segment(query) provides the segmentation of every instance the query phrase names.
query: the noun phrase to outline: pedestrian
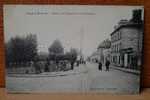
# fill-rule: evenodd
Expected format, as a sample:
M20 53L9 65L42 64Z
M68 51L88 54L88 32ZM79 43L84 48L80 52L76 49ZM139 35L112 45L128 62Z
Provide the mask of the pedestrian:
M41 72L40 64L39 61L35 61L34 64L36 72L36 74L40 74Z
M79 66L80 61L78 60L77 59L76 66Z
M102 63L100 62L99 61L98 68L101 72L102 70Z
M108 60L107 59L105 64L106 68L106 71L110 71L109 70L110 61Z
M47 72L49 72L49 64L50 66L49 61L47 58L45 65L44 71Z
M71 61L71 70L75 69L74 68L74 61Z

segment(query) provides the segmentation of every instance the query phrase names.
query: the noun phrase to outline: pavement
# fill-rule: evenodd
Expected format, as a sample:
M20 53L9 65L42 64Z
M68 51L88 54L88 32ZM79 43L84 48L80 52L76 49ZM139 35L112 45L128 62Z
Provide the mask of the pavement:
M112 68L108 71L107 72L105 66L102 67L102 71L99 71L98 68L98 64L94 63L88 63L87 67L88 69L88 79L90 83L88 84L90 84L89 88L91 88L88 90L96 92L111 93L127 93L125 94L134 93L138 93L139 91L140 80L140 76L132 73L128 73L120 70L112 69Z
M136 70L127 68L122 68L111 65L110 68L116 69L119 70L130 73L136 74L140 75L141 71L140 70Z
M51 72L45 72L38 74L9 74L6 76L13 77L24 77L28 78L29 76L29 78L34 77L53 77L62 76L73 75L83 73L87 73L87 68L83 65L85 64L81 64L80 67L74 66L74 69L72 70L65 71Z
M127 73L123 71L114 69L111 68L110 71L105 71L105 67L103 66L101 71L98 70L98 64L94 63L90 63L88 61L86 65L80 65L79 67L75 67L74 70L65 72L51 73L43 73L38 77L13 77L7 76L6 79L6 88L7 88L9 92L21 92L25 93L40 92L65 92L101 92L106 93L104 92L115 93L136 93L139 91L139 87L140 79L139 75L136 75L131 73Z

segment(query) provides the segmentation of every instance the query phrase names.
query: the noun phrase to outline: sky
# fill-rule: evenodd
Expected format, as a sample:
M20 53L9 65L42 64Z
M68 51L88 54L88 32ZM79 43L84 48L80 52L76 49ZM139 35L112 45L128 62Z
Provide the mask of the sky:
M73 5L75 6L63 5L30 5L4 5L4 30L5 42L7 42L11 37L15 37L16 35L23 36L27 35L28 34L35 34L37 35L38 45L38 51L41 52L48 52L49 45L50 46L53 42L53 41L57 39L60 40L66 52L70 50L70 48L75 48L79 50L82 48L82 53L86 56L87 56L91 55L102 41L108 38L110 38L110 33L114 30L114 26L122 19L127 19L127 20L131 19L132 15L132 10L137 9L141 9L144 7L140 6L81 6Z

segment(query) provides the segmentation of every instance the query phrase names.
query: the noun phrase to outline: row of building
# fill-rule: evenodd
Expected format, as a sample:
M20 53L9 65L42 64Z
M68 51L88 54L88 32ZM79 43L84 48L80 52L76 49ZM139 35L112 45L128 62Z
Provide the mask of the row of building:
M105 63L106 59L110 61L112 65L116 66L117 67L121 67L128 68L132 69L139 70L141 65L142 57L143 32L144 27L143 26L142 14L142 10L138 9L137 11L137 9L133 11L133 13L132 18L129 20L120 20L116 26L115 24L114 30L111 34L110 32L110 39L107 39L105 40L101 43L100 44L97 49L96 52L93 53L90 58L93 60L100 61L103 63Z

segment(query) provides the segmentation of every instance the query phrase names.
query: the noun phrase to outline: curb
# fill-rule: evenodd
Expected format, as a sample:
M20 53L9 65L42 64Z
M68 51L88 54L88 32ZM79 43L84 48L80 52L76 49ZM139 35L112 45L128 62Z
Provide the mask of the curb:
M122 68L116 67L114 67L110 66L111 68L122 71L129 73L136 74L136 75L140 75L140 71L129 69Z
M74 75L79 74L86 73L89 71L85 70L83 71L74 71L76 72L73 71L68 73L64 72L54 73L56 74L51 73L45 74L27 74L29 75L25 74L27 75L23 74L22 75L20 74L9 74L6 76L10 77L14 77L23 78L21 77L29 78L36 77L34 78L43 77L52 77L63 76Z

